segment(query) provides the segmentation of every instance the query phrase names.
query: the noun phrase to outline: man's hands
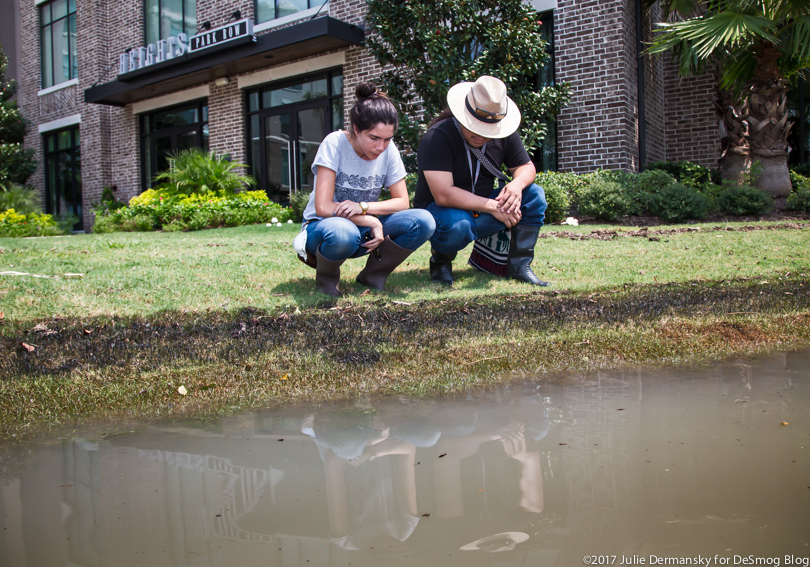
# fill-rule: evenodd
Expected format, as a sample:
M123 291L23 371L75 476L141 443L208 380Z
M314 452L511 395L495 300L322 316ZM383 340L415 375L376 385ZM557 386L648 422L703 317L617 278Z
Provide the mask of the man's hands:
M518 207L518 210L512 213L498 210L491 211L490 214L499 221L503 223L508 229L517 224L518 224L522 216L521 212ZM495 201L497 204L497 200L492 200Z
M499 194L495 199L497 203L499 211L512 215L519 214L522 201L522 193L525 186L522 183L513 181L505 185Z

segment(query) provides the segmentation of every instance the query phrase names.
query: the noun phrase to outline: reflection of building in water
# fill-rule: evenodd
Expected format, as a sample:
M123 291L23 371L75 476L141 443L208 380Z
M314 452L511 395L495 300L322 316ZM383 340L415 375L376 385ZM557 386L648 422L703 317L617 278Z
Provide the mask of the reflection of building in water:
M796 493L789 490L806 466L806 453L795 447L806 446L806 430L778 425L787 414L806 408L810 357L786 355L761 362L724 365L712 371L600 372L570 386L512 386L451 403L427 401L339 409L319 408L309 415L258 414L205 426L155 427L140 433L117 435L92 443L80 440L26 449L32 455L0 462L0 566L6 567L64 565L88 566L239 565L436 565L440 556L442 566L514 565L580 565L584 554L663 554L688 542L692 550L741 549L750 544L772 552L796 549L796 532L808 524L807 512L796 514ZM735 532L718 532L717 525L736 522ZM768 518L768 529L751 519Z
M218 431L187 429L158 429L141 434L121 435L95 443L78 440L64 443L61 451L52 451L35 465L39 471L21 481L20 499L35 516L51 518L46 537L60 543L39 551L33 542L43 534L22 522L23 540L8 557L45 554L32 564L115 565L230 565L259 563L274 565L348 565L352 549L380 555L421 540L426 551L438 543L455 551L475 540L503 532L505 521L514 522L515 513L523 519L505 527L516 531L544 508L538 442L549 429L540 398L534 395L504 412L491 402L474 400L431 417L432 404L410 405L365 413L323 409L302 419L258 416L253 424L235 421ZM32 494L33 487L47 486L47 498Z
M558 440L562 449L555 469L564 474L566 489L564 493L567 500L561 507L567 511L567 535L587 536L590 549L598 550L610 548L610 541L624 541L629 526L625 520L626 507L634 505L627 497L634 489L634 469L638 464L627 458L636 449L628 444L628 432L639 429L640 419L639 407L642 397L642 373L637 371L624 372L597 372L586 377L575 385L566 386L563 390L557 419L563 423ZM581 564L584 551L580 545L567 545L563 543L558 565L572 565ZM573 537L564 541L571 542L579 538Z

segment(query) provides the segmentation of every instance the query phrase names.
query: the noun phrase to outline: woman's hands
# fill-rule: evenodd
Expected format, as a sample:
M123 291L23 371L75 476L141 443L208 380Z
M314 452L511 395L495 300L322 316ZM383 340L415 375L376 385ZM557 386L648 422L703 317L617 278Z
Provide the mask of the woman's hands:
M382 243L384 239L382 223L376 218L368 216L364 218L374 222L369 222L367 226L371 227L371 234L372 238L363 243L362 246L370 250L374 250Z
M363 211L359 203L351 200L347 200L337 203L333 211L333 216L348 218L359 215L362 215Z

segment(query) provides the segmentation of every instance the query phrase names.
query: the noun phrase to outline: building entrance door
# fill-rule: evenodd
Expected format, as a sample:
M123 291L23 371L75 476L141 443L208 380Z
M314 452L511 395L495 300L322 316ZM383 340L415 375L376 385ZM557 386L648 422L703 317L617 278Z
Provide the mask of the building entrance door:
M247 113L247 129L250 172L257 181L258 188L264 190L272 201L287 205L292 194L298 191L309 192L313 189L314 178L311 167L321 142L329 132L343 128L343 95L342 74L338 68L316 74L258 87L246 93Z
M313 178L311 166L321 142L328 132L328 100L317 103L302 104L266 115L264 119L264 131L265 149L263 173L266 181L265 190L270 198L277 202L287 202L291 192L302 190L309 193L313 188Z

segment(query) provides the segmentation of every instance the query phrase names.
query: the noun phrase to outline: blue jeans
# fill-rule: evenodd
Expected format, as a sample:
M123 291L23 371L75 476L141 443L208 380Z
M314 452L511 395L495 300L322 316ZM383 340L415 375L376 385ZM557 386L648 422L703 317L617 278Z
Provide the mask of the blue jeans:
M506 228L504 224L488 213L482 213L476 218L471 211L439 206L435 202L428 205L427 210L434 216L436 223L436 228L430 241L433 249L444 254L453 254L463 249L472 241L497 233ZM547 206L544 190L538 184L532 184L523 190L521 208L522 217L518 225L527 226L542 227ZM501 188L494 191L488 198L494 198L501 192Z
M307 233L306 250L314 256L319 248L321 255L328 260L335 261L362 256L369 253L368 249L362 246L371 230L369 227L359 227L344 217L331 217L309 223L306 227ZM377 218L383 223L383 236L389 236L394 243L403 248L414 251L431 237L435 228L434 217L425 209L409 209Z

